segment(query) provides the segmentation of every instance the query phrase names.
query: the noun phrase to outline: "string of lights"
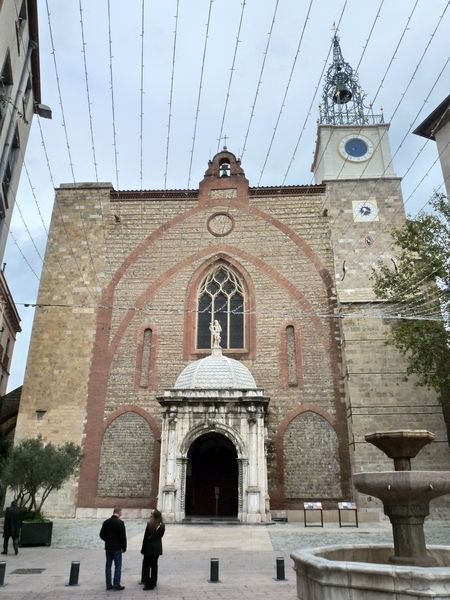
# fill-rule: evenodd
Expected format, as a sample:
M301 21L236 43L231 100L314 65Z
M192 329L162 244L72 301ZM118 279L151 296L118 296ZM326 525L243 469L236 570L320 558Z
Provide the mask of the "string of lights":
M169 160L170 136L171 131L172 113L173 94L175 74L176 58L177 36L178 28L179 6L179 0L176 0L176 4L175 25L173 43L172 64L170 84L168 121L167 128L166 148L165 159L164 185L164 189L167 189L168 166Z
M285 185L285 183L291 168L294 161L308 121L319 89L323 81L323 76L332 50L332 46L331 44L321 71L310 103L300 132L283 178L282 185ZM346 0L342 8L337 24L335 26L337 32L338 30L347 5L347 0ZM267 164L268 154L266 153L264 164ZM260 175L260 179L261 181L263 170Z
M117 303L113 305L98 304L54 303L41 301L37 303L35 302L16 301L17 305L27 308L36 308L45 309L54 308L81 309L129 311L150 315L171 315L198 314L202 311L179 308L148 306L142 307L132 306L125 304L121 305ZM271 311L254 309L232 310L233 314L246 316L255 315L260 317L285 319L290 318L305 318L316 317L320 319L342 320L348 318L355 318L355 313L342 309L334 311L306 310L297 308L289 311L275 310ZM358 310L357 318L385 319L399 321L409 321L413 320L424 321L442 321L442 316L438 314L416 315L411 316L393 312L389 314L380 311L379 302L374 307Z
M238 48L240 41L240 37L246 3L246 0L243 0L241 9L239 22L232 62L226 95L225 100L221 123L219 135L218 137L217 152L219 151L221 141L223 138L224 125L227 112L228 104L230 96L230 92L234 74L237 54Z
M272 148L275 137L277 132L288 93L291 85L294 72L300 52L306 28L309 18L313 2L313 0L311 0L309 4L297 47L283 96L273 130L268 149L266 153L261 171L259 177L257 185L259 186L265 170ZM340 21L343 15L347 2L345 1L339 21Z
M143 190L143 140L144 118L144 109L143 105L144 101L144 51L145 29L145 5L144 0L142 0L141 7L141 30L140 37L141 35L140 74L140 123L139 142L140 182L140 189Z
M94 170L95 174L95 181L98 182L98 166L96 156L95 143L94 138L93 119L91 107L91 99L87 64L86 49L86 45L84 27L82 0L79 0L80 23L82 44L82 50L84 71L84 75L86 92L89 121L89 127L91 142L91 146Z
M196 140L198 120L200 109L200 105L203 86L204 69L205 67L207 49L211 19L212 7L214 0L210 0L209 5L204 44L202 58L200 74L199 88L198 90L193 132L192 139L192 144L190 154L189 168L187 182L187 188L189 189L190 185L194 152Z
M116 176L117 186L118 184L118 173L117 160L116 161ZM142 187L142 173L141 175L141 189ZM110 56L112 59L111 53L110 51ZM117 159L117 153L115 157ZM192 166L192 164L191 163L190 170ZM110 42L111 40L111 35L110 37ZM80 5L81 7L81 3L80 1ZM142 87L141 85L141 89L142 91ZM110 49L111 51L111 46ZM112 62L111 65L112 67ZM112 83L112 78L111 81ZM119 209L120 211L120 206ZM192 159L192 156L191 157ZM190 175L189 176L190 178Z
M22 164L25 171L31 192L35 202L36 206L44 230L48 235L48 230L46 225L36 196L35 189L32 183L31 178L22 149L19 145L18 149L20 154ZM55 188L52 172L43 132L39 117L37 120L39 127L41 142L50 178L53 188ZM16 197L16 205L25 229L42 264L43 258L32 235ZM20 246L17 239L11 230L9 224L7 224L9 234L14 243L25 262L28 266L33 274L38 280L40 279L36 272L26 257L24 252ZM82 277L82 281L90 292L73 251L71 247L72 254ZM62 264L59 255L57 258L58 266L67 281L67 276ZM26 52L23 37L19 36L21 46L24 53ZM19 17L19 8L16 0L14 0L17 20ZM32 77L31 69L30 65L27 66L29 78Z
M263 74L265 69L266 61L268 55L270 43L272 38L272 34L276 19L276 15L278 10L279 0L276 0L275 3L273 14L264 52L257 85L254 98L252 103L250 116L246 132L244 138L240 159L243 160L245 153L247 141L252 122L254 115L255 108L257 101L262 81Z

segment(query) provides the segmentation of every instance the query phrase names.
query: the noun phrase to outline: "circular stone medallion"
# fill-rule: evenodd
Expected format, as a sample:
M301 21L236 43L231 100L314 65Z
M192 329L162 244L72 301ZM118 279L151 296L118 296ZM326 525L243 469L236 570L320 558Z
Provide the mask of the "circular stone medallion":
M233 230L234 226L234 221L231 216L224 212L220 212L212 215L208 218L207 224L207 228L210 233L214 236L218 237L222 237L228 235Z

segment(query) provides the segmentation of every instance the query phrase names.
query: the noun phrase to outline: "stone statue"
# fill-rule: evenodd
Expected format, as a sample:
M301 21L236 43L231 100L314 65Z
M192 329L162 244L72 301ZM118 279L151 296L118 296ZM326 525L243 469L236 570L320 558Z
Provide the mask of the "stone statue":
M221 337L220 333L222 330L221 326L218 320L214 320L214 324L210 324L209 328L211 332L213 337L213 341L212 348L220 348L220 345Z

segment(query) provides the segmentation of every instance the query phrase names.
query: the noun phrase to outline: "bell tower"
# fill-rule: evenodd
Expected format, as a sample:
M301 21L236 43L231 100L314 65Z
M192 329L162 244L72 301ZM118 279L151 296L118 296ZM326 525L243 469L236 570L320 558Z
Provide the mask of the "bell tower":
M338 36L334 34L332 42L333 58L326 74L319 117L316 146L312 168L316 183L326 183L326 209L329 216L335 262L337 293L341 302L371 302L375 300L371 275L379 257L390 259L391 238L390 231L391 227L402 225L405 219L399 179L394 171L388 133L389 124L385 123L382 114L374 114L371 105L367 104L365 94L360 85L358 76L349 63L344 60Z
M321 104L316 147L312 169L317 184L327 180L384 177L395 177L388 137L389 124L384 123L383 114L374 114L371 106L366 106L364 93L360 86L357 74L343 58L338 36L335 34L333 38L333 60L327 71Z
M385 344L393 321L383 318L388 306L375 297L371 275L380 258L393 265L391 228L403 226L405 218L400 183L393 167L388 134L389 124L385 123L381 114L375 114L367 102L356 73L343 57L338 36L333 35L333 59L326 73L318 125L316 146L312 168L316 183L326 183L326 196L323 213L329 220L335 272L336 290L340 313L341 353L343 359L342 378L345 394L351 459L353 472L369 470L375 459L364 438L367 433L383 428L392 429L401 423L403 428L423 427L427 420L417 416L420 412L420 393L408 379L404 359L393 347ZM375 504L362 495L358 500L359 507L369 509Z

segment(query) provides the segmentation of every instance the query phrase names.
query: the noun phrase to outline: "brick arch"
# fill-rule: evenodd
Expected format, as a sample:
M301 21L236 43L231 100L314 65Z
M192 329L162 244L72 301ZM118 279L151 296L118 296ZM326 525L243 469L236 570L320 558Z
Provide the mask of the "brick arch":
M245 348L241 351L233 351L223 350L224 354L231 355L236 355L236 358L249 358L254 359L256 355L256 317L255 288L251 277L247 270L230 254L222 252L217 252L205 260L195 272L188 284L185 302L185 310L183 348L183 359L188 360L196 358L208 352L195 352L196 317L198 289L205 278L215 267L222 263L228 263L239 276L244 288L244 308L247 313L244 323L245 332L244 336L245 342Z
M96 485L97 505L101 505L105 501L111 504L113 498L120 502L126 500L129 506L132 502L142 504L142 499L146 499L149 506L157 494L160 452L160 427L156 420L143 409L130 405L123 405L105 419L100 444L100 452L96 477L97 487ZM139 439L139 428L141 435L141 442L133 446L134 436L132 440L132 447L123 448L121 444L130 439L130 433L117 431L112 432L116 425L120 427L120 421L130 415L134 415L141 421L140 428L133 422L133 432ZM119 473L126 473L125 484L122 480L114 481L114 476ZM142 448L146 448L152 458L147 469L145 453ZM140 494L135 494L137 482L144 484ZM147 436L144 425L152 432L151 439ZM145 478L142 473L148 472L147 481L148 488L145 489ZM108 471L112 462L114 466L111 473ZM115 443L120 444L115 455ZM133 484L133 475L136 480ZM127 477L130 481L126 481Z
M158 421L150 414L145 410L140 407L133 405L122 405L116 410L109 414L107 418L104 421L104 431L110 426L113 421L122 415L127 412L133 412L139 415L147 422L155 437L155 439L160 439L161 435L161 426L159 421Z
M209 213L210 211L208 206L197 205L177 215L164 223L151 233L127 256L112 277L110 282L103 291L101 299L101 304L107 305L107 302L111 302L114 294L114 290L127 271L136 261L139 257L149 250L149 248L171 229L183 223L199 213ZM333 285L332 277L321 261L306 240L305 240L291 228L283 222L255 206L246 206L241 210L245 214L252 214L265 221L280 231L294 243L298 247L314 268L322 280L326 288L330 290Z
M276 437L276 452L277 474L276 489L273 495L275 507L277 505L277 501L284 496L284 487L285 483L284 478L284 438L289 425L298 417L309 412L318 416L325 420L335 433L337 438L340 470L340 484L342 492L346 497L351 497L350 472L350 465L348 451L348 441L346 425L339 420L337 416L333 416L327 411L318 405L310 403L305 403L298 406L287 415L280 424L277 430Z

